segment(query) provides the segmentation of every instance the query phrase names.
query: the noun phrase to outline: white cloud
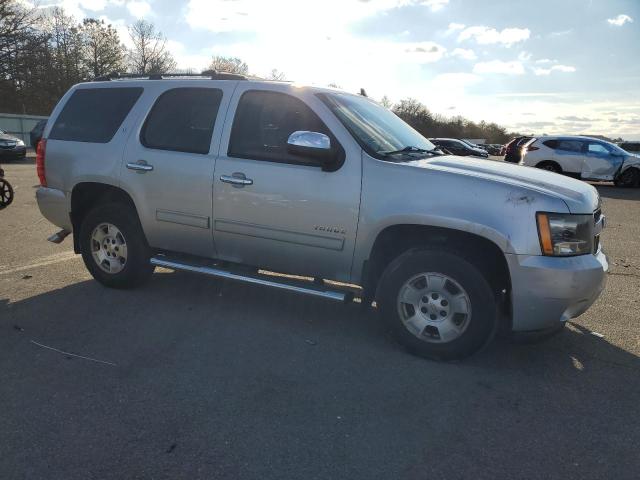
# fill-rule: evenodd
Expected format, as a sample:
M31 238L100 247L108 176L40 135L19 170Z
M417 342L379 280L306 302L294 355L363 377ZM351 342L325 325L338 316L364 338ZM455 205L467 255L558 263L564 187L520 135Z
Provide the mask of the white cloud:
M633 22L633 18L628 15L624 14L619 14L619 15L613 18L607 19L607 22L611 25L618 26L622 26L626 23L631 23Z
M480 62L474 65L473 72L477 74L492 73L511 75L520 75L525 73L525 69L521 62L516 60L512 61L507 61L494 60L486 62Z
M516 43L526 40L530 37L530 30L526 28L506 28L500 31L486 26L471 26L462 30L458 36L458 41L461 42L467 40L473 39L479 44L502 44L508 47Z
M521 51L518 56L518 60L519 60L522 62L527 62L531 59L532 55L530 52L522 51Z
M474 51L470 49L456 48L451 52L451 56L460 58L466 60L474 60L478 57L477 56Z
M576 69L574 66L562 65L554 65L549 68L534 68L533 71L535 75L540 76L546 76L550 74L555 71L566 73L572 73L576 71Z
M449 0L424 0L420 2L421 5L428 6L433 11L437 11L441 9L449 3Z
M539 59L534 62L537 64L543 64L556 63L556 60L552 60L547 58L542 58L544 59Z
M407 61L421 63L430 63L435 62L441 59L446 51L445 48L433 42L420 42L418 43L408 43L402 44L404 54L407 55Z
M452 22L453 23L449 23L448 27L445 33L447 35L453 34L454 33L465 28L464 24Z
M142 18L149 14L151 10L151 6L148 2L144 1L131 1L126 4L126 6L131 15L137 18Z

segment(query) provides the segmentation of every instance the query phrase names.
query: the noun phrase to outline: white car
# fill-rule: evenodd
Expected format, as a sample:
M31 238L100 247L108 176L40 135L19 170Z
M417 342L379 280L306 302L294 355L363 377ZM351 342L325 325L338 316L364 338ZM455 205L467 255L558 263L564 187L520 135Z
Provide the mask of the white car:
M613 181L618 186L625 187L640 186L640 158L630 154L615 144L594 138L578 136L547 136L539 138L533 138L522 147L522 158L519 164L539 168L576 177L583 180L604 181Z

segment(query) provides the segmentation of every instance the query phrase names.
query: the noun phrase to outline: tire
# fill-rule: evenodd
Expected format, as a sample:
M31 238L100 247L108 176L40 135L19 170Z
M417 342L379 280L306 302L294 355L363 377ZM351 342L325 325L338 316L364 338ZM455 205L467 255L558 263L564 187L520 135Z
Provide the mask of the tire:
M10 183L2 178L0 178L0 210L3 209L11 204L14 198L14 192L12 187Z
M480 350L492 340L497 330L499 316L496 298L487 280L478 268L455 251L448 251L425 249L412 249L403 254L389 264L382 277L378 289L377 302L381 314L396 339L411 353L423 357L438 360L457 360L467 357ZM403 299L408 297L416 298L416 303L401 302L401 294Z
M640 185L640 171L636 168L629 168L621 173L614 181L615 186L625 188L636 187Z
M154 268L150 263L151 250L148 246L137 216L130 207L122 203L108 203L94 208L85 217L81 224L79 241L83 260L87 269L96 280L107 287L122 289L133 288L142 284L147 280L153 272ZM103 261L99 262L102 257Z
M544 161L537 164L536 167L537 168L560 174L562 170L559 166L559 165L554 162L548 161Z

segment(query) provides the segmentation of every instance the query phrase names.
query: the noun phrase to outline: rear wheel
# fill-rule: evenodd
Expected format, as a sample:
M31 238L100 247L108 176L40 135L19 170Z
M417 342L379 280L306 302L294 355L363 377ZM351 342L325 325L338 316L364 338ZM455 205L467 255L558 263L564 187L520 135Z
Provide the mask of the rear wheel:
M410 250L392 262L383 275L379 289L378 302L381 314L390 327L397 340L412 353L432 359L449 360L464 358L479 350L493 338L497 325L498 312L495 297L489 284L480 270L474 265L454 251Z
M149 278L154 268L149 262L151 254L137 217L130 207L121 203L111 203L96 207L87 214L82 223L80 230L80 242L82 257L87 268L94 278L104 285L113 288L130 288L140 285Z
M640 170L633 168L629 168L621 173L614 181L615 186L620 187L628 188L629 187L635 187L640 185Z
M545 161L540 163L536 164L536 168L537 168L545 170L556 173L562 173L562 170L559 165L554 162L549 161Z

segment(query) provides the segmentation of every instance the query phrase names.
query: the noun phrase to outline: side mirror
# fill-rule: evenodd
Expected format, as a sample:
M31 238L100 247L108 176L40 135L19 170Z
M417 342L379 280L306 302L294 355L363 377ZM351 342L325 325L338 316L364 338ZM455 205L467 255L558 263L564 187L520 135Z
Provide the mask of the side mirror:
M287 143L287 149L289 153L306 157L316 158L320 160L324 169L335 160L336 154L332 148L330 138L325 134L317 132L307 131L295 131L289 137Z

